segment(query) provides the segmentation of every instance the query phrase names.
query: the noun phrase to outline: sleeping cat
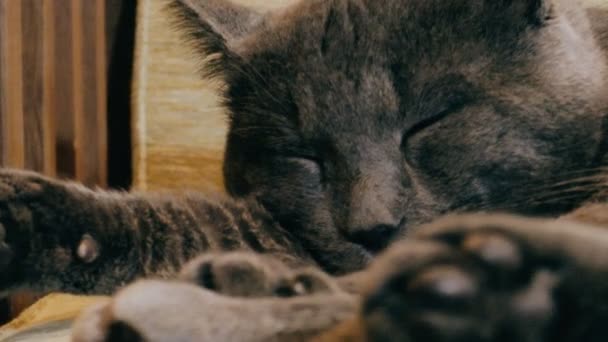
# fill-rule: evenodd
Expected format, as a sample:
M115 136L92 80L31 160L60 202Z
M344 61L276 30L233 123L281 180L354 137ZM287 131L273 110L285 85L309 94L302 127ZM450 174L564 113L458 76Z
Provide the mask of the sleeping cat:
M213 56L205 72L225 79L225 102L231 116L224 170L231 199L198 194L177 195L94 191L72 183L53 180L33 173L3 169L0 174L0 218L4 231L0 253L3 270L0 285L3 292L24 288L105 294L141 276L174 274L186 260L208 250L247 250L272 254L291 264L314 264L335 275L363 269L375 254L395 238L407 235L411 228L448 212L499 210L523 214L556 215L571 209L593 194L604 157L604 120L608 105L607 59L598 44L606 44L601 19L589 22L578 1L540 0L495 1L321 0L301 1L282 10L262 14L223 0L184 0L171 2L174 11L200 53Z
M585 10L578 2L567 0L430 0L307 0L270 13L260 13L224 0L176 0L171 6L200 53L212 56L205 75L221 77L226 83L223 96L231 117L224 168L229 198L197 194L174 195L93 191L73 183L53 180L33 173L11 170L0 171L0 216L4 242L0 243L1 288L4 293L22 288L90 293L110 293L120 286L142 276L170 277L188 260L204 252L243 250L265 253L292 267L314 265L336 276L363 269L375 255L396 239L411 234L414 227L447 213L494 210L551 217L572 209L601 190L605 148L605 116L608 112L608 67L604 50L607 44L605 12ZM234 289L234 275L262 273L262 282L269 281L248 256L227 263L221 255L201 263L197 269L204 286L215 290ZM265 289L280 295L285 287L271 285ZM299 282L287 291L299 293Z

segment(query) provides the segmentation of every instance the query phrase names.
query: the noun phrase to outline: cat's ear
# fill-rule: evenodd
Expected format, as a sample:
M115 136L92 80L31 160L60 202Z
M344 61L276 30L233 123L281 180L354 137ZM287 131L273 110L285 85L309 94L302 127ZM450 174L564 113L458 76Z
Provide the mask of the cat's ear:
M238 58L234 51L234 46L241 40L253 32L262 21L264 15L249 8L233 3L228 0L170 0L168 8L172 14L179 29L185 33L187 38L203 56L216 55L205 67L206 76L213 76L230 68L233 63L237 63Z

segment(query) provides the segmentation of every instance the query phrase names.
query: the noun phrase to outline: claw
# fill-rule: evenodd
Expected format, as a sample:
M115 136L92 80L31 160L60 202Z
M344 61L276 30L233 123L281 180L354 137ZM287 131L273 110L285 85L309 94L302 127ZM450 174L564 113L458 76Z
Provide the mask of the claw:
M6 268L10 263L12 261L13 255L12 248L4 242L0 242L0 270L2 270Z
M463 243L463 248L468 251L476 255L489 264L500 266L507 269L516 269L521 266L522 260L520 252L517 246L511 241L501 235L493 234L484 233L480 234L474 234L465 239Z
M99 247L97 242L88 234L84 234L81 240L77 250L77 256L81 259L86 263L90 263L94 261L98 258L99 254Z
M449 298L472 298L478 291L477 285L474 279L470 275L459 269L452 266L438 266L426 271L413 280L409 286L411 290L425 289L433 292L442 297Z
M15 191L13 187L9 185L4 182L0 182L0 201L6 201L10 198L15 195Z
M529 288L518 294L514 297L513 306L514 311L523 319L544 321L548 319L554 311L554 302L551 295L558 283L558 279L556 275L548 271L540 271L535 275Z

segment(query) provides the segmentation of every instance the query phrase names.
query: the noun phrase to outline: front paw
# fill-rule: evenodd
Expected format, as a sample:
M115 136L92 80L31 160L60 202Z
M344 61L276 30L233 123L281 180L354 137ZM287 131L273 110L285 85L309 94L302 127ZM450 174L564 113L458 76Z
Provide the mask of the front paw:
M304 267L290 268L278 259L268 255L264 255L248 252L231 252L216 254L205 254L191 261L183 268L180 278L221 294L238 297L289 297L324 292L339 291L337 284L332 278L321 271L311 267Z
M190 283L181 281L140 280L122 289L109 300L82 313L74 323L72 333L72 342L97 342L146 341L150 342L199 341L239 341L256 342L279 341L308 341L313 336L353 316L358 307L356 298L345 294L321 294L317 296L301 296L290 298L239 298L220 295Z
M1 270L0 283L0 289L5 291L18 287L24 282L28 272L26 262L32 248L36 248L34 241L35 227L35 219L32 210L32 206L39 206L40 200L45 194L45 184L42 178L33 173L14 170L0 170L0 241L0 266Z
M373 280L363 306L362 318L369 340L420 341L598 341L608 339L608 332L602 325L608 316L604 308L608 287L607 282L608 258L605 251L608 247L608 233L600 229L573 224L523 219L503 216L465 216L447 218L422 229L410 239L396 244L377 260L371 268L369 276Z
M59 280L54 275L60 275L76 258L85 263L91 262L97 257L99 250L96 242L89 236L72 231L75 226L70 213L75 213L80 210L70 194L69 188L63 183L53 180L32 172L1 169L0 174L0 291L4 293L24 287L39 289L53 287L60 287Z

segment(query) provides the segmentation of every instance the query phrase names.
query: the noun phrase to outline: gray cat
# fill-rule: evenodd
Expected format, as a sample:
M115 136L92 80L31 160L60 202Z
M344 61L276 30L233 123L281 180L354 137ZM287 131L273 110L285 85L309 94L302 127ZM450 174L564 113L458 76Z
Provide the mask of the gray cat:
M93 191L72 183L53 180L31 173L9 170L0 171L0 218L5 234L0 250L2 269L0 288L5 292L21 288L107 294L140 276L173 276L184 262L204 252L243 250L271 255L288 266L315 265L336 276L361 270L392 241L410 234L417 226L450 212L497 211L552 217L571 210L601 191L608 107L607 12L585 9L579 2L566 0L308 0L264 15L224 0L179 0L170 5L193 44L203 55L214 55L203 73L225 79L224 102L231 115L224 170L229 198L192 194L176 196ZM265 267L251 263L249 256L227 263L222 256L199 263L197 276L204 288L244 295L248 290L234 289L234 276L247 271L272 286L259 286L276 295L299 296L302 282L286 288L266 279Z

